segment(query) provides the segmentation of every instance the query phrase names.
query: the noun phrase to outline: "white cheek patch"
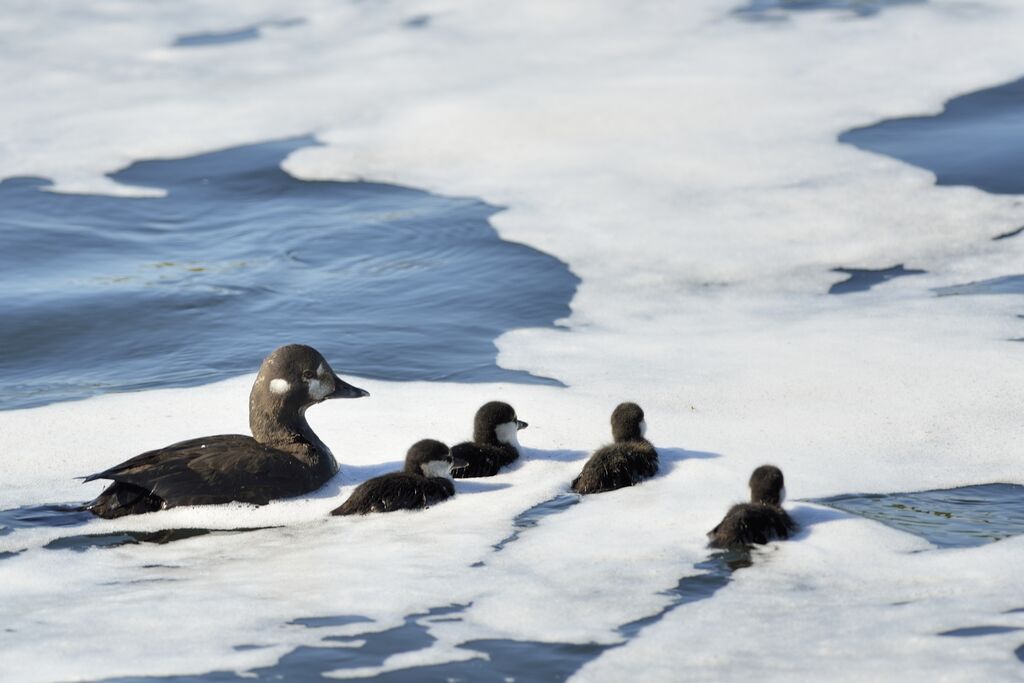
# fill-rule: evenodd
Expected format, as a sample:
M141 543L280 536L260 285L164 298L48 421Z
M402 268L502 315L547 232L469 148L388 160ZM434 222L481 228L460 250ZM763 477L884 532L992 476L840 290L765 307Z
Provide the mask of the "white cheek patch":
M421 469L426 477L438 477L451 478L451 467L448 461L437 460L421 464Z
M317 371L317 375L322 377L323 376L325 372L324 366L322 363L318 366Z
M284 379L277 378L270 381L269 386L270 391L276 394L285 394L291 389L290 384Z
M639 430L642 438L646 436L647 428L647 424L645 419L639 423Z
M781 505L786 499L786 490L785 486L783 486L780 491L779 498L779 504Z
M519 444L517 439L518 429L518 423L514 420L509 422L497 425L495 428L495 436L500 443L511 445L518 448Z
M322 400L332 391L328 386L317 379L313 379L308 382L308 391L311 398L315 400Z

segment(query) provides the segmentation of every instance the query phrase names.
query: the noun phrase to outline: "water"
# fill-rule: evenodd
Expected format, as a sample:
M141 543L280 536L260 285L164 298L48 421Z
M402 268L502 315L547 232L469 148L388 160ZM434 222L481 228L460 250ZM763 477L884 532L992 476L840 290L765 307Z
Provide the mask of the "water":
M492 639L470 640L458 646L469 659L381 672L351 679L401 682L424 681L514 681L527 682L562 681L607 651L622 646L681 606L711 597L730 582L732 571L752 566L755 559L750 551L714 552L685 571L674 587L660 593L666 598L662 607L654 613L620 625L616 630L622 640L611 644ZM197 675L116 677L104 680L115 683L146 682L217 682L251 680L308 681L333 671L380 668L392 656L428 650L436 641L431 632L431 625L445 621L461 621L470 604L451 604L408 615L398 627L347 636L324 635L317 646L299 646L272 665L242 672L216 671ZM43 550L99 551L142 542L165 543L210 534L230 534L248 530L212 531L201 529L172 529L159 532L128 532L66 536L46 544ZM92 516L68 506L28 506L0 512L0 524L12 528L39 526L64 527L84 525ZM513 534L492 547L497 553L548 517L574 509L581 497L567 491L524 511L515 517ZM322 629L370 622L360 615L342 614L333 616L292 619L289 623L312 629ZM718 457L713 453L666 448L663 453L663 477L685 460ZM163 572L148 578L145 572L130 581L132 585L176 580ZM555 458L579 461L580 452L555 453ZM237 650L259 649L260 645L235 644ZM166 569L167 565L153 565L153 569Z
M150 532L126 531L99 534L95 533L61 536L45 544L43 550L69 550L81 552L97 548L112 548L143 543L163 544L210 534L243 533L269 527L237 528L228 531L197 528L164 529ZM63 528L80 527L96 519L92 514L74 505L39 505L0 510L0 536L8 535L18 529L37 528ZM15 556L24 550L0 554L0 560Z
M918 4L927 0L749 0L748 4L735 10L736 14L746 19L760 21L772 21L785 19L785 13L824 10L841 11L860 17L869 17L877 14L887 7Z
M841 495L812 501L872 519L902 531L918 535L941 548L959 548L977 546L1024 533L1024 486L998 483L909 493Z
M292 151L317 143L308 136L234 148L182 159L137 162L112 176L119 183L167 190L166 198L131 198L51 193L43 179L17 177L0 182L0 264L6 285L0 293L0 373L6 379L0 409L23 407L114 391L199 384L254 371L267 353L283 343L302 342L319 348L339 373L400 380L559 382L497 367L494 339L511 328L548 326L567 315L578 281L563 262L530 247L501 240L487 219L500 209L474 199L446 197L385 184L300 181L280 170L280 162Z
M261 37L264 28L289 28L303 24L306 20L299 18L293 18L280 20L268 21L240 28L220 31L213 31L182 35L176 38L171 47L186 48L201 47L234 43L255 40Z
M981 90L947 100L941 114L888 120L842 133L838 140L865 150L890 156L935 173L937 185L968 185L996 194L1024 194L1024 78L996 87ZM1024 293L1024 275L1012 274L934 289L938 296ZM1024 229L1020 228L993 235L992 240L1004 240L1018 236Z
M938 288L934 290L939 296L986 295L999 294L1024 294L1024 275L1012 275Z
M508 536L493 546L495 551L501 551L509 544L515 542L521 535L525 531L536 526L541 520L551 515L561 513L580 502L581 496L573 492L565 492L534 506L517 515L513 522L513 532Z
M987 626L965 627L942 632L936 635L955 637L975 637L1000 634L1024 630L1018 627L1000 626Z
M933 290L937 296L967 296L990 295L1017 295L1024 294L1024 274L1003 276L970 282L940 287ZM1008 341L1024 341L1024 338L1014 337ZM1024 317L1018 314L1018 318Z
M94 518L90 513L80 510L77 506L59 505L41 505L37 506L28 506L0 511L0 536L8 534L19 528L46 527L63 527L80 526Z
M996 194L1024 194L1024 118L1020 115L1024 102L1024 78L1007 84L955 97L947 101L942 112L933 116L910 117L883 121L866 127L853 129L840 135L839 140L865 150L890 156L935 173L937 185L968 185Z
M916 269L906 269L902 263L888 268L878 269L835 268L831 271L848 275L847 279L833 284L829 290L829 294L845 294L870 290L874 286L897 277L922 274L927 271Z

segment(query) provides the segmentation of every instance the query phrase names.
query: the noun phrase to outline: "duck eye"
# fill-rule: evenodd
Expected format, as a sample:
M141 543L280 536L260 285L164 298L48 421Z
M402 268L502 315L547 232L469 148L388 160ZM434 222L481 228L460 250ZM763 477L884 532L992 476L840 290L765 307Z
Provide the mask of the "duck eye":
M307 381L311 380L314 377L314 373L310 370L305 370L302 374L302 378Z

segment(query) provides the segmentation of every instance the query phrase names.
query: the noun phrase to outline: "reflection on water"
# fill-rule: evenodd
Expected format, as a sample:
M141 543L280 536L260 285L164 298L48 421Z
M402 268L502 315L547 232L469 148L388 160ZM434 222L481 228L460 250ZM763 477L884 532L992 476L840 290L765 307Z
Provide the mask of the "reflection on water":
M811 501L869 518L900 530L920 536L940 547L971 547L1024 533L1024 486L1009 484L989 484L909 493L843 495Z
M112 176L118 183L166 189L166 198L135 198L47 193L45 180L22 178L0 182L0 266L6 281L0 296L0 374L6 379L0 409L35 405L100 393L160 386L190 386L254 371L269 352L283 343L300 342L318 347L340 373L399 380L553 382L496 366L495 338L513 328L550 326L567 314L578 280L561 261L530 247L502 240L487 219L499 209L474 199L445 197L387 184L298 181L279 168L289 153L317 142L307 136L179 159L136 163Z

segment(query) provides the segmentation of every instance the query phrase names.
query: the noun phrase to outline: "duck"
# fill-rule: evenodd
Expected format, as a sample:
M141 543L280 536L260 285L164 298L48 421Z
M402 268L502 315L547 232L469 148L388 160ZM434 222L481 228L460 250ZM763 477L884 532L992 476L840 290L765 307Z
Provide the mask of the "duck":
M452 454L468 463L466 467L453 471L453 478L487 477L496 475L501 469L517 460L519 456L517 432L528 427L528 423L518 419L516 412L510 404L499 401L493 401L483 404L477 411L474 418L473 441L460 443L452 447Z
M767 543L774 540L787 539L796 528L796 524L781 506L785 496L784 476L781 470L773 465L762 465L754 470L749 480L751 502L734 505L719 524L708 533L709 546L715 548L739 547Z
M83 477L84 481L111 480L111 484L82 509L104 518L142 514L180 506L221 504L235 502L263 505L273 500L298 496L318 489L340 470L332 453L310 427L304 415L307 409L328 399L366 397L370 393L341 379L317 350L307 345L289 344L274 350L262 363L249 396L249 419L252 436L231 434L195 438L143 453L103 471Z
M632 402L623 402L616 407L611 416L613 443L596 450L585 464L580 474L571 484L571 490L583 495L610 491L634 485L657 474L659 466L658 453L652 444L645 438L646 424L644 412L640 406Z
M334 516L359 515L400 510L423 509L452 497L456 492L451 478L452 470L466 467L467 462L454 456L443 442L431 439L424 439L412 445L407 452L403 470L375 477L360 484L343 504L330 513Z

